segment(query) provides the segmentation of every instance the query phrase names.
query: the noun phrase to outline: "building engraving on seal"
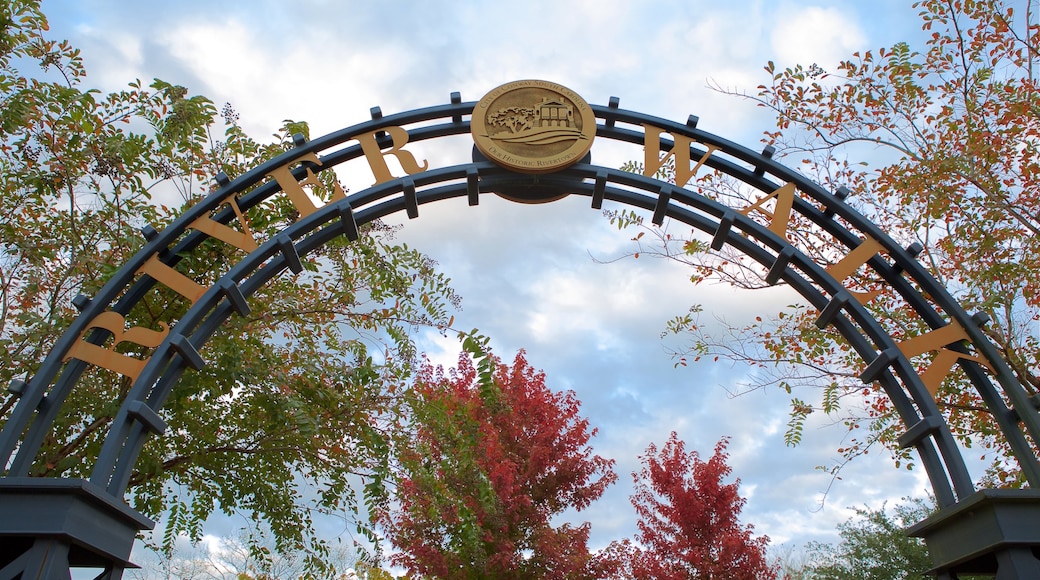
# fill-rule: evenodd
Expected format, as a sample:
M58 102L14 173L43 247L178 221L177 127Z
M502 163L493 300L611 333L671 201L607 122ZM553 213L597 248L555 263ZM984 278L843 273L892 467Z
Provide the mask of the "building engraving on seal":
M591 108L580 96L563 86L545 81L519 81L503 85L491 91L480 100L474 110L471 123L471 131L477 148L489 159L514 171L533 173L545 173L562 169L579 161L588 153L595 135L595 119Z

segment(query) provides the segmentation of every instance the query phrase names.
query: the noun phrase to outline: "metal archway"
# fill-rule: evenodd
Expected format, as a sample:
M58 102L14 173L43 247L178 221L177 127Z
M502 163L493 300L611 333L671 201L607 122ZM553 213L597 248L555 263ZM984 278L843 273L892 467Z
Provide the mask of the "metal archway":
M1036 403L983 334L984 316L972 316L915 260L917 249L902 247L844 202L844 192L831 192L771 159L772 151L755 152L697 128L696 116L683 124L619 108L619 99L612 97L607 105L592 105L596 137L636 145L674 157L681 171L706 167L740 181L791 210L768 212L729 207L687 189L649 177L591 164L589 157L555 172L529 174L509 170L474 152L474 161L438 168L418 165L406 144L468 133L476 104L453 92L450 103L384 117L375 107L371 119L309 142L297 137L294 149L233 180L218 176L216 190L161 232L146 227L147 244L94 296L75 299L80 312L30 381L14 381L8 391L21 397L0 433L0 579L68 578L70 567L103 567L101 578L119 578L126 566L136 532L153 524L122 501L140 450L150 435L161 434L166 426L159 413L181 374L206 366L199 349L231 316L248 314L250 296L284 270L301 271L300 258L338 236L357 239L359 225L402 211L416 219L422 205L461 196L477 206L481 195L496 191L518 201L548 201L568 194L588 197L596 210L606 201L652 212L654 224L669 217L710 235L714 249L729 245L767 269L766 283L786 282L819 311L818 326L833 326L864 361L863 382L879 384L907 428L899 444L917 449L941 510L910 532L927 540L939 577L952 577L963 571L996 571L999 578L1040 578L1040 494L1029 490L976 490L954 439L928 388L958 364L993 414L1032 489L1040 486L1040 465L1031 441L1040 441L1040 418ZM89 364L101 366L135 379L111 426L89 481L27 476L62 405ZM176 271L177 256L189 253L210 237L250 252L211 286L193 293L191 307L142 359L120 354L105 345L113 336L134 342L122 317L159 284L184 294L185 276ZM885 281L932 331L910 340L896 341L843 283L861 265ZM258 246L247 244L226 224L275 195L287 195L302 214L298 220ZM378 183L318 207L304 195L300 182L354 159L366 159ZM812 223L849 250L841 265L818 264L787 241L785 231L792 214ZM936 350L936 372L923 379L909 359ZM407 175L392 176L384 160L396 155Z

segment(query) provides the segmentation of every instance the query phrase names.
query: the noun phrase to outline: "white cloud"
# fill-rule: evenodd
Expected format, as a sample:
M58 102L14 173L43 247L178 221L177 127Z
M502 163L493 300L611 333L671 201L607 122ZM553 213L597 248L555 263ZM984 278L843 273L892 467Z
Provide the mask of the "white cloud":
M771 44L778 67L784 67L799 64L806 66L816 63L826 69L831 67L854 52L865 48L866 36L857 22L855 15L838 8L827 8L816 6L787 6L791 13L777 22L771 33Z

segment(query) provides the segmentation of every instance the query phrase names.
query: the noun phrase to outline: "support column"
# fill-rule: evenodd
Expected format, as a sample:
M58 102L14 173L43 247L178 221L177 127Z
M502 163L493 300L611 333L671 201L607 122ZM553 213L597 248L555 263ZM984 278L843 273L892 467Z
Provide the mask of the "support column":
M97 579L118 580L126 567L132 567L129 558L137 532L154 528L155 523L129 507L121 500L107 495L101 488L83 480L18 477L0 479L0 580L69 580L72 568L95 568L103 570Z
M954 578L961 574L996 574L997 580L1040 579L1040 561L1036 556L1040 548L1040 490L1022 489L982 489L953 506L942 509L906 531L909 536L923 538L929 550L933 565L932 573L939 578Z
M1036 557L1033 550L1027 547L1016 547L1007 549L997 554L997 571L996 580L1009 580L1029 578L1040 578L1040 561Z

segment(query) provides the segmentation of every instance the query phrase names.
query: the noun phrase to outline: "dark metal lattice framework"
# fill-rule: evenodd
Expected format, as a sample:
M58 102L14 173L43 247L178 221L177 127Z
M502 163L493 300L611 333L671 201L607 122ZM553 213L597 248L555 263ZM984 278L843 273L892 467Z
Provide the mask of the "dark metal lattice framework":
M899 444L917 449L941 510L909 531L926 539L939 577L952 578L964 571L996 572L999 578L1040 578L1040 494L1030 490L976 490L958 447L932 396L897 342L829 271L745 212L653 178L591 164L590 158L554 174L532 175L515 174L474 154L474 161L393 178L323 206L289 226L232 267L193 304L146 361L114 419L89 481L27 477L59 410L89 363L79 359L62 360L78 340L101 346L113 333L91 323L104 312L128 313L158 282L140 272L148 260L157 258L170 268L210 236L189 226L204 218L226 225L237 216L226 203L232 199L244 212L283 191L271 172L290 165L297 180L320 167L304 160L317 156L322 171L365 155L355 136L371 134L383 150L395 146L386 128L405 128L409 143L468 133L474 105L453 92L450 103L384 117L376 107L371 120L308 142L297 137L294 149L233 180L218 176L218 189L161 232L145 227L146 244L94 297L77 297L79 314L30 381L14 381L8 391L21 397L0 432L0 579L68 578L72 567L103 568L98 578L119 578L126 567L136 532L154 524L125 505L123 498L137 458L149 436L164 433L161 410L184 371L205 367L198 350L231 316L248 314L250 296L284 270L301 271L301 258L339 235L357 239L358 226L402 211L416 219L421 205L462 196L475 206L483 193L507 191L510 198L544 201L568 194L588 197L594 210L609 202L651 212L656 225L668 217L711 235L714 250L729 245L764 267L768 284L787 283L820 312L818 326L833 326L864 361L863 381L883 388L906 428ZM768 195L788 183L797 187L792 210L852 251L870 238L882 248L863 262L898 294L931 329L961 329L944 349L966 355L954 357L999 424L1031 488L1040 487L1040 464L1031 441L1040 441L1038 406L981 331L985 316L968 314L915 258L919 248L904 248L844 202L845 192L830 192L772 159L771 149L758 153L698 129L696 116L683 124L622 109L615 97L605 106L592 106L597 120L597 137L642 146L649 133L663 152L690 142L690 158Z

